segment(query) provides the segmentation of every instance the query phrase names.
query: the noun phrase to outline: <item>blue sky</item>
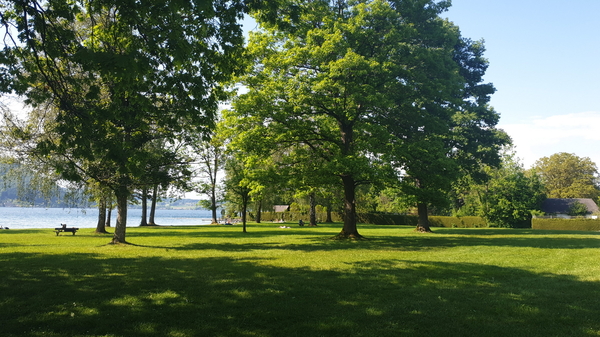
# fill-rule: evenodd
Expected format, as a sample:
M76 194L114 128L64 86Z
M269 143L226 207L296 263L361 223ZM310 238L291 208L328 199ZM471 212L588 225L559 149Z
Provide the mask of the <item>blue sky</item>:
M597 15L600 11L600 0L541 1L537 0L453 0L453 6L443 15L460 27L462 35L476 40L484 39L487 50L486 55L490 63L485 80L494 84L497 91L492 97L491 105L501 114L500 128L504 129L513 139L517 153L526 168L530 167L537 159L560 152L573 153L581 157L588 157L600 166L600 51L600 21Z

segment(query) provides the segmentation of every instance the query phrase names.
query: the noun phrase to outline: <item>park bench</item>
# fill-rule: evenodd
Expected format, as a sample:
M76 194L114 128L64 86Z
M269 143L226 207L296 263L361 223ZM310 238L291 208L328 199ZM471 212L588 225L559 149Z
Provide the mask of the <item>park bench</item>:
M68 228L67 229L66 224L61 224L61 227L55 228L56 235L58 236L60 233L61 232L70 232L74 235L80 229L74 227Z

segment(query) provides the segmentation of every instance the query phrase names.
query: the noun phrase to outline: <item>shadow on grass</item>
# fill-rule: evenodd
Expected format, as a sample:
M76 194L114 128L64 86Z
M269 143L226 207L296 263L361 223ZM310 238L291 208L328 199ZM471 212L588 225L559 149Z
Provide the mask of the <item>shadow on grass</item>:
M129 236L148 237L176 237L180 236L197 237L231 238L250 237L258 238L292 234L297 235L324 235L323 228L333 228L331 227L294 227L282 229L277 226L282 224L273 224L273 227L262 224L253 228L253 225L247 225L247 233L243 233L241 225L230 226L218 225L186 226L169 226L143 227L146 229L150 228L152 230L141 232L129 231ZM333 231L336 235L341 229L341 224L339 228L334 227L337 231ZM290 224L286 224L288 227Z
M526 235L516 236L477 237L472 235L428 234L408 236L385 237L371 237L367 240L359 242L339 240L332 240L322 233L314 233L302 239L288 240L295 243L290 243L284 239L279 242L256 242L242 243L234 241L230 242L212 242L208 241L169 246L160 246L137 244L133 245L149 248L159 248L177 250L215 250L236 252L256 250L283 249L309 252L320 251L376 250L396 251L427 251L458 247L488 246L557 249L575 249L600 248L600 239L592 237L539 237ZM287 234L297 236L297 232ZM264 235L264 237L271 237L274 235Z
M421 234L397 236L382 236L366 235L367 240L358 242L339 240L328 240L333 236L337 234L341 228L341 224L326 224L316 228L312 227L281 229L276 227L266 229L264 224L252 229L250 225L248 233L241 233L241 228L224 226L170 227L175 230L159 230L155 232L130 232L129 236L134 243L134 237L184 237L229 238L234 240L241 238L267 238L281 236L305 237L306 244L296 244L290 245L271 243L251 243L247 244L231 243L204 243L185 245L174 247L155 247L184 250L191 250L214 249L226 251L239 251L257 249L290 249L302 251L361 249L415 251L446 248L460 246L484 246L545 248L556 249L571 249L596 248L600 247L600 233L575 231L545 231L526 229L464 229L434 228L434 234ZM408 226L381 226L360 224L359 231L390 229L406 230L413 228ZM548 237L549 233L555 237ZM557 233L563 235L556 237Z
M49 229L47 228L45 229L26 229L24 230L20 229L16 229L0 230L0 235L11 235L28 233L35 234L46 233L44 232L55 234L53 229Z
M475 235L479 236L492 235L496 236L501 235L549 235L563 234L564 235L585 235L600 236L600 232L584 231L548 230L519 229L509 229L497 228L483 229L479 228L475 229L461 229L437 228L433 228L434 233L465 235Z
M600 283L582 282L567 276L537 274L517 269L466 263L422 262L388 260L350 263L347 271L318 270L276 267L260 259L203 258L185 259L151 257L98 259L89 254L45 255L14 253L1 255L0 320L3 336L350 336L593 336L600 333L600 321L596 318L600 308Z

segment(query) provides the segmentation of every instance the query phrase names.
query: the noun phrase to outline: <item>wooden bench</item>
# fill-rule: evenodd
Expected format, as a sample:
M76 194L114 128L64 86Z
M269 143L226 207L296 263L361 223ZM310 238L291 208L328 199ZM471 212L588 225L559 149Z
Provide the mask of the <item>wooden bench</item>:
M67 229L66 224L61 224L61 227L55 228L56 235L58 236L60 233L61 232L70 232L74 235L80 229L74 227L68 228Z

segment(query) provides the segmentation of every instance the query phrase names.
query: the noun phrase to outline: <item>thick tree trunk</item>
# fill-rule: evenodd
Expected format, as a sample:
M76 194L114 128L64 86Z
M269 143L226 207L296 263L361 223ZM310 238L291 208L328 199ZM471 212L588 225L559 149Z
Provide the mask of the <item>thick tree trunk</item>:
M140 226L146 226L148 225L147 218L147 204L148 194L148 190L145 186L142 190L141 196L142 206L142 210Z
M97 226L95 232L98 233L104 234L108 233L106 230L106 200L105 198L101 198L98 203L98 211L99 209L98 221Z
M111 243L116 244L122 243L126 243L127 208L128 204L129 191L126 186L121 186L116 193L117 205L117 217L115 229L113 239Z
M309 200L310 208L309 215L309 226L317 226L316 213L316 197L314 192L309 194Z
M342 179L344 187L344 212L343 216L344 224L342 231L335 238L344 239L348 238L357 239L362 239L363 237L358 233L356 221L355 193L355 182L353 176L342 176Z
M427 204L425 203L419 202L417 203L418 215L418 223L416 228L415 231L422 232L432 232L429 225L428 216L428 211Z
M148 225L152 225L153 226L157 225L155 222L155 218L156 208L158 193L158 185L155 185L153 188L152 198L151 203L151 207L150 212Z

